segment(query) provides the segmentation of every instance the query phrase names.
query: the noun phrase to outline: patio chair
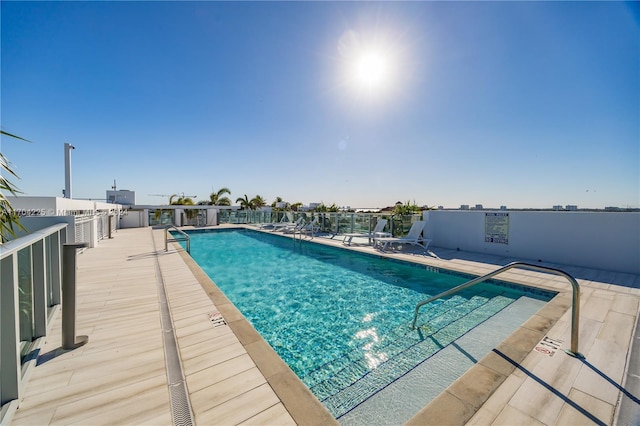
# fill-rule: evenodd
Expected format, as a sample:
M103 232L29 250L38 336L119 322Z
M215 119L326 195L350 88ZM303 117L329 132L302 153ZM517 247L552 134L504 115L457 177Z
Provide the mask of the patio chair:
M275 229L278 227L284 227L290 225L294 223L293 221L290 213L285 213L279 222L277 222L265 223L260 226L260 229L271 228Z
M293 233L301 229L305 224L304 217L300 216L295 222L291 222L284 224L277 224L275 228L274 227L274 231L278 230L283 232L284 233Z
M287 221L275 224L274 225L272 231L273 232L277 231L284 232L289 232L293 230L298 228L304 224L304 217L298 217L298 219L294 221Z
M287 233L291 233L310 234L313 236L320 230L320 226L317 215L313 220L307 223L303 223L291 231L284 231Z
M430 239L424 239L422 236L422 232L426 225L426 221L418 221L413 223L407 236L403 237L374 237L374 247L377 248L384 252L388 246L395 244L408 244L423 247L425 251L426 251L431 241Z
M382 236L380 235L376 235L382 233L388 221L385 219L379 219L376 224L373 230L369 233L351 233L343 234L344 238L343 239L343 244L350 246L353 238L356 237L364 238L368 238L370 243L373 238L377 236Z

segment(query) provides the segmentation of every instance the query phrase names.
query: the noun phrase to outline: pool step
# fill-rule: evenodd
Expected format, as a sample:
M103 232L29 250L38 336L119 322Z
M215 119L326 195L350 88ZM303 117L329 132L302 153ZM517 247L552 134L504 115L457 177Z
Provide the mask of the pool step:
M327 366L322 371L335 370L328 378L325 374L325 379L311 387L312 392L322 401L358 381L366 374L374 370L384 362L390 360L438 332L440 332L448 326L463 318L486 303L488 299L476 296L464 303L456 303L452 306L456 300L448 301L448 310L441 306L433 314L432 320L447 317L447 322L440 321L436 324L424 326L418 330L411 330L408 325L404 325L395 330L394 334L388 335L388 342L383 346L377 347L368 353L361 350L353 351L348 356L338 360L331 367ZM383 354L385 359L378 366L370 365L373 354ZM336 371L337 366L341 367Z
M393 355L406 349L409 345L419 343L424 337L424 327L417 331L411 329L408 321L391 330L384 333L384 343L380 343L367 352L361 346L341 356L333 359L311 372L299 375L308 387L312 389L321 382L333 380L331 378L341 374L344 368L354 368L352 364L363 361L366 352L383 353ZM469 298L455 297L445 300L438 304L434 304L433 309L423 311L420 322L429 323L430 334L469 313L487 301L487 298L480 294ZM446 318L445 322L439 321L438 318ZM352 374L346 375L353 378Z
M373 369L369 368L363 359L353 362L341 370L340 373L314 386L312 390L335 417L340 417L385 387L410 371L419 364L459 338L481 323L509 305L514 300L507 298L495 298L487 302L477 304L480 300L472 300L464 305L475 306L465 314L458 318L445 324L439 317L440 328L420 327L424 338L416 339L415 334L409 339L401 339L388 346L390 354L389 359ZM335 393L336 383L340 383L340 390Z

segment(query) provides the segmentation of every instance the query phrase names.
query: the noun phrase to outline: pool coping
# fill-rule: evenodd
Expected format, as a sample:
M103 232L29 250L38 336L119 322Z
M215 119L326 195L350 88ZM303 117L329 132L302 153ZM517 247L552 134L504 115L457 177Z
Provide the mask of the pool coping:
M555 285L533 284L506 272L508 277L500 280L524 286L557 292L555 296L497 346L412 417L406 424L411 425L438 424L466 424L534 349L561 317L571 309L572 299L571 291ZM179 249L180 255L212 301L216 306L296 423L301 424L339 424L336 420L308 388L279 356L187 252ZM319 238L313 242L391 260L428 266L469 275L477 275L469 271L433 264L425 257L422 262L399 258L390 253L364 251L360 246L340 246ZM271 234L268 230L255 229L249 226L232 226L224 229L244 229ZM275 235L293 238L287 235Z

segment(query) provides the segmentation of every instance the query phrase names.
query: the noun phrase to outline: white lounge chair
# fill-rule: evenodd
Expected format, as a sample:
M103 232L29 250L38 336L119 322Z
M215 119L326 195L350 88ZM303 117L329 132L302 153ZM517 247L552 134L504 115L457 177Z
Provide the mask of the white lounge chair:
M273 231L279 231L288 232L292 230L296 229L301 226L304 225L304 217L300 216L295 222L287 222L275 223L273 226Z
M317 215L313 220L307 223L301 225L292 231L295 235L295 233L307 234L311 234L312 238L320 229L320 226Z
M368 238L369 242L380 233L382 233L388 221L385 219L379 219L376 224L373 230L369 233L349 233L342 235L344 236L343 240L343 244L350 246L353 238L356 237L364 238Z
M403 237L374 237L374 247L380 248L382 252L386 250L387 246L395 244L408 244L423 247L425 251L426 251L431 240L422 238L422 232L426 225L426 221L418 221L413 223L407 236Z
M308 223L304 229L307 233L311 233L312 236L319 232L321 228L321 226L319 222L319 217L317 216L309 223Z
M274 228L274 230L278 227L284 227L293 224L293 221L290 213L285 213L279 222L263 223L260 227L259 229L272 228Z
M275 227L274 230L279 230L283 232L284 233L292 233L297 231L301 229L305 224L304 217L300 216L295 222L292 222Z

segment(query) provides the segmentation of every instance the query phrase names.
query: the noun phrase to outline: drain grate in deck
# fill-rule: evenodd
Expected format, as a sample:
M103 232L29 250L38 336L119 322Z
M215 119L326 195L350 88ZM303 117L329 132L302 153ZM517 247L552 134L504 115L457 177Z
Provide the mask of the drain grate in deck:
M161 323L163 334L164 348L172 417L174 426L193 426L195 422L187 390L185 384L185 380L175 335L172 325L172 321L166 294L165 284L157 255L158 251L153 236L153 231L151 231L154 248L156 264L157 290L159 299Z

